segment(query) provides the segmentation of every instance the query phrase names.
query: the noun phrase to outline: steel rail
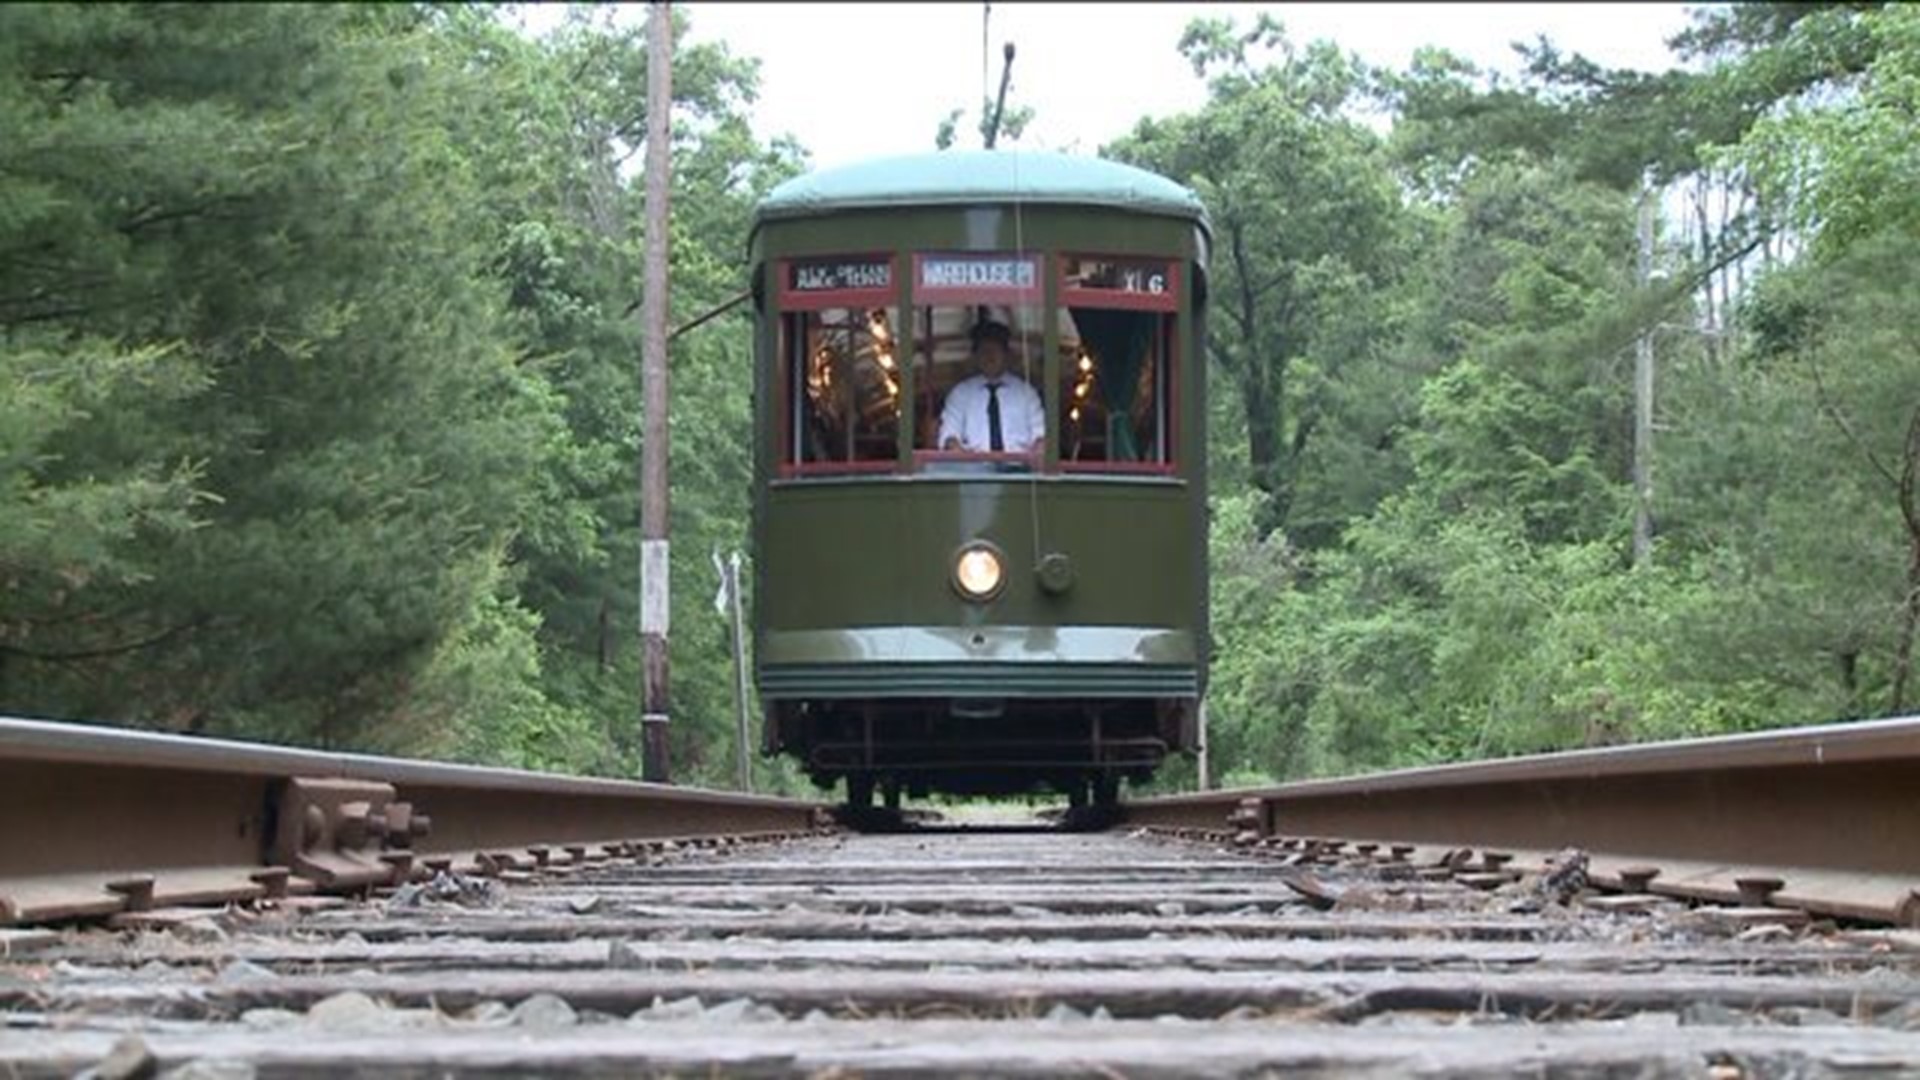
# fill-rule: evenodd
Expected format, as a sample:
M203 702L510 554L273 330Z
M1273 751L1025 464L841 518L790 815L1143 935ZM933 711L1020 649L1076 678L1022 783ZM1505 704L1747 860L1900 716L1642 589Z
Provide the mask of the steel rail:
M164 905L218 903L394 884L442 869L487 873L520 865L595 860L668 841L798 834L820 827L824 810L816 803L622 781L278 747L40 720L0 718L0 925L99 917Z
M1908 925L1920 924L1920 720L1903 718L1570 752L1135 801L1124 806L1124 820L1137 825L1227 833L1240 845L1287 851L1372 844L1381 855L1505 873L1539 871L1559 851L1575 847L1589 854L1591 879L1605 887L1699 900L1794 909L1818 914ZM1464 861L1478 851L1479 866Z

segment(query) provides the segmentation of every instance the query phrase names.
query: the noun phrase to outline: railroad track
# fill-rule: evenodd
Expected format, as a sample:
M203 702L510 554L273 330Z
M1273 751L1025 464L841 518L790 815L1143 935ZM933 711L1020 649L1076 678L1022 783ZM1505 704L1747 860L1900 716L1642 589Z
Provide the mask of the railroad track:
M1588 853L1594 883L1635 893L1911 926L1920 924L1920 817L1914 806L1920 787L1920 719L1896 719L1562 753L1291 784L1269 790L1222 792L1149 800L1128 806L1128 820L1205 835L1229 834L1241 844L1295 851L1323 844L1404 848L1411 859L1446 859L1458 870L1469 855L1487 872L1542 871L1553 854L1571 845Z
M1396 777L1134 803L1133 823L1096 836L998 828L864 835L822 831L810 804L227 746L197 748L113 733L0 724L0 898L12 913L0 941L0 1075L56 1075L562 1074L681 1075L1595 1075L1700 1077L1913 1075L1920 1067L1920 934L1888 923L1790 905L1792 886L1702 904L1702 879L1678 869L1696 846L1529 847L1496 830L1462 846L1464 812L1351 831L1325 827L1415 780ZM198 848L179 840L138 864L119 862L128 844L17 846L80 834L47 816L80 795L72 768L180 802L217 790L229 817L179 806L155 817L219 829ZM270 846L297 780L389 784L384 801L340 800L290 848ZM1508 764L1506 774L1445 773L1457 801L1501 820L1480 783L1531 791L1560 766L1593 780L1591 757ZM1828 729L1824 761L1892 761L1898 724ZM1639 751L1626 768L1643 777L1697 764L1698 746ZM1747 741L1720 758L1767 770L1802 752ZM1626 857L1664 859L1652 879L1601 880ZM1716 874L1786 873L1767 847ZM1581 828L1581 795L1556 795L1562 837ZM1898 871L1869 865L1859 897L1888 895ZM252 862L222 846L237 820L252 824ZM65 803L27 803L23 776L67 794ZM217 879L228 892L196 903L183 883ZM1741 783L1708 777L1684 788L1736 791ZM345 866L383 874L348 885Z
M1081 836L983 831L940 835L834 836L533 871L506 888L463 880L438 894L415 887L300 909L122 917L120 930L70 931L10 961L0 979L0 1072L65 1076L112 1058L215 1075L526 1073L660 1075L1257 1075L1264 1071L1351 1075L1537 1075L1547 1062L1566 1074L1651 1076L1898 1075L1920 1059L1920 972L1897 938L1715 919L1671 900L1633 915L1518 903L1524 896L1335 862L1315 866L1318 886L1343 892L1330 911L1297 890L1292 868L1220 847L1126 832Z

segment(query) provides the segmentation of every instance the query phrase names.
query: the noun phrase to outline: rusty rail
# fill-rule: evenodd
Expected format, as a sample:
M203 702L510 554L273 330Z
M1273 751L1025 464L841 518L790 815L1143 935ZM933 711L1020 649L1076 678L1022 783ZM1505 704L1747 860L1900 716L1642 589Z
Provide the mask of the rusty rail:
M1366 848L1370 855L1508 873L1541 870L1555 852L1572 846L1589 853L1592 879L1606 887L1699 900L1781 908L1906 925L1920 925L1920 719L1908 718L1545 755L1130 802L1124 816L1132 824L1223 833L1242 845L1287 851Z
M163 905L214 903L357 889L402 881L442 868L470 872L600 858L668 840L794 834L819 827L822 809L809 802L412 760L309 751L62 723L0 718L0 925L98 917Z

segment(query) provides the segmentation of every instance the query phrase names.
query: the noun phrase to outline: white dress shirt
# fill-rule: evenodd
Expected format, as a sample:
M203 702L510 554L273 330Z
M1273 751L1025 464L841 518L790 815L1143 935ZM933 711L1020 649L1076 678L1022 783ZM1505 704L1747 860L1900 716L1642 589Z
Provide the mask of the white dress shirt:
M988 408L990 399L989 381L983 374L976 374L955 385L945 398L936 446L944 449L949 437L957 437L963 450L987 453L991 448ZM992 381L997 383L1003 446L1006 452L1022 452L1044 439L1046 420L1041 396L1026 381L1009 371Z

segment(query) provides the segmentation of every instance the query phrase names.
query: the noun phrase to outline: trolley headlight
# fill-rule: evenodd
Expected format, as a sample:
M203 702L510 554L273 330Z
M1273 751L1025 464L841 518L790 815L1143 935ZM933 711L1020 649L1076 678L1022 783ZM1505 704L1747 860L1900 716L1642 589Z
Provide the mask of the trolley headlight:
M984 602L996 594L1004 584L1004 565L999 553L989 545L975 544L962 549L954 565L954 584L964 598L978 602Z

